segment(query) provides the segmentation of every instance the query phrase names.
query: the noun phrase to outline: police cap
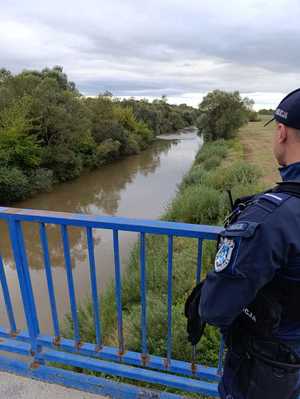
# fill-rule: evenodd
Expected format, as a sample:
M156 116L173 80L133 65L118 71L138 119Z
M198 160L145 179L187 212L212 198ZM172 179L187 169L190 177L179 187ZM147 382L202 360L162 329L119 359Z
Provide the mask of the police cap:
M284 124L285 125L296 129L300 129L300 88L293 91L286 96L280 103L274 113L274 117L263 126L266 126L274 120Z

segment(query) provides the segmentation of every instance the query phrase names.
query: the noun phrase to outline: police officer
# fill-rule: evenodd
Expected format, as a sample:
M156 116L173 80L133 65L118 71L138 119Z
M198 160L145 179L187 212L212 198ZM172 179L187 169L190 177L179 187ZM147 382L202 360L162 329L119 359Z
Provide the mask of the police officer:
M224 399L295 399L300 392L300 157L300 89L297 89L283 99L273 115L276 123L273 141L273 152L280 166L282 181L274 188L263 193L236 201L233 212L229 218L220 237L213 272L209 273L202 287L199 312L202 321L219 327L224 336L227 347L223 376L219 385L220 396Z

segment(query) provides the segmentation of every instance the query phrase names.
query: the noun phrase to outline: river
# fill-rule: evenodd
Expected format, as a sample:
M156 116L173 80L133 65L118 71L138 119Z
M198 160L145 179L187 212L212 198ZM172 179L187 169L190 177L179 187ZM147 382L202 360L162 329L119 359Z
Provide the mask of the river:
M116 161L97 170L83 174L79 179L56 186L52 192L38 195L31 199L18 203L15 207L56 211L130 217L134 218L153 219L159 218L174 195L178 184L189 169L202 142L197 135L197 129L189 128L175 134L160 136L150 148L140 154ZM37 225L24 223L23 227L32 283L37 306L42 334L53 334L47 288ZM67 293L67 285L60 231L56 226L48 225L47 229L59 319L63 320L65 314L71 310ZM81 304L90 295L90 285L85 230L78 228L70 228L69 233L74 281L77 300ZM15 267L11 251L6 224L0 222L0 250L4 260L6 274L12 298L18 328L25 328L25 323ZM95 230L94 235L98 285L102 292L114 275L113 255L111 231ZM122 232L120 236L120 247L122 266L124 271L132 247L137 238L137 234ZM0 324L9 327L0 289Z

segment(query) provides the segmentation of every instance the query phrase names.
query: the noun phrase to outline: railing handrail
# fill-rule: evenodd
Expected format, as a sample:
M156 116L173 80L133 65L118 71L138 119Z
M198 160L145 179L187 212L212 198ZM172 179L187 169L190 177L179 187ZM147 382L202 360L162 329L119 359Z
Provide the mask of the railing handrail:
M203 240L216 240L223 227L139 219L111 216L100 216L39 210L0 207L0 219L8 223L10 236L27 324L27 330L21 331L17 330L3 264L0 253L0 278L11 329L7 331L0 324L0 337L4 337L4 342L0 342L0 350L31 355L36 366L46 361L61 362L69 366L87 368L94 371L110 372L112 376L125 377L140 381L156 383L193 392L202 393L218 397L216 385L206 380L217 382L223 356L220 356L218 369L172 359L172 315L173 259L173 237L195 238L197 245L195 281L200 281L202 266L202 252ZM146 238L148 234L162 235L167 237L167 301L167 347L166 358L149 354L147 347L147 319ZM119 246L119 231L136 232L140 235L141 311L141 322L142 352L124 351L122 308L122 281ZM116 299L119 348L102 346L101 321L99 317L101 305L99 301L94 250L93 229L109 229L112 233L115 269L115 301ZM78 323L77 303L72 270L68 232L68 226L80 227L86 230L86 236L88 247L88 261L90 269L91 290L94 315L94 326L96 334L96 343L82 343L80 336L80 327ZM54 334L50 336L40 335L39 322L26 252L26 245L23 235L22 226L23 222L32 222L40 225L40 241L43 254ZM47 223L60 226L67 281L67 292L69 296L74 332L74 339L61 338L58 319L46 227ZM44 375L51 371L43 370Z
M139 219L113 216L100 216L77 213L72 213L40 210L0 207L0 219L8 220L12 217L20 221L36 222L54 224L66 224L71 226L100 228L114 230L138 232L144 232L152 234L166 234L184 237L188 237L201 238L209 240L216 240L219 234L223 229L222 227L199 224L194 224L174 222L158 220Z

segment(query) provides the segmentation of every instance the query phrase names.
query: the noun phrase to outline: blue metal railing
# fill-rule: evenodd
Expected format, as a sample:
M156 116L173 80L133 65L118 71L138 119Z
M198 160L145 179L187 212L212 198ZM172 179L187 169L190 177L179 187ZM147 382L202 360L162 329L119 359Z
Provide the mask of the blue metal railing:
M175 389L217 397L217 383L221 369L223 345L219 357L219 367L216 369L172 359L172 305L173 253L174 237L196 238L198 243L196 281L200 281L201 273L203 240L216 240L221 228L209 226L111 217L98 217L86 215L8 208L0 208L0 219L7 223L18 279L27 328L23 331L18 330L6 277L2 256L0 254L0 278L5 307L10 328L8 330L0 323L0 350L31 357L30 367L16 359L0 357L0 369L15 372L32 377L60 383L93 392L125 397L134 397L148 395L148 391L133 385L119 385L117 390L114 382L49 366L48 362L54 362L67 366L79 367L117 377L123 377L131 380L161 385ZM155 356L148 351L147 300L147 279L146 238L148 234L167 236L168 259L166 264L167 272L167 330L166 337L167 349L166 358ZM139 236L141 311L141 353L126 350L123 331L122 289L121 262L119 244L119 231L136 232ZM103 346L103 334L100 313L101 305L97 285L97 271L94 250L93 233L95 229L111 229L114 255L115 277L115 294L117 313L118 348ZM95 343L82 342L80 334L78 311L79 298L76 297L71 260L68 230L70 226L84 228L86 233L91 290L91 299L94 317ZM40 244L42 250L50 307L53 330L54 334L50 336L41 334L39 324L38 312L30 275L22 226L24 222L38 223ZM61 336L52 270L50 251L46 228L47 224L60 226L68 293L74 334L73 339L66 339ZM161 397L177 397L178 395L161 392L156 394Z

